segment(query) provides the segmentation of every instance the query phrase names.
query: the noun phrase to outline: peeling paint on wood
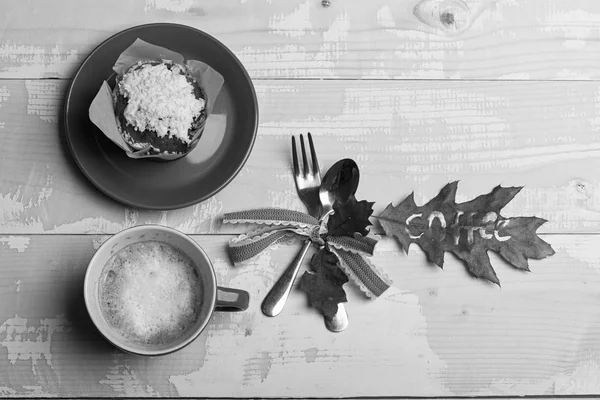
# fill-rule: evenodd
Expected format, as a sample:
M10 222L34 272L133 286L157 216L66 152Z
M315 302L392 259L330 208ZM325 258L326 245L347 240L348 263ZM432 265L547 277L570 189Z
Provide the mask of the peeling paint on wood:
M222 203L215 196L206 201L191 207L191 216L189 210L186 210L185 217L181 219L173 226L177 229L186 232L197 232L202 225L208 220L211 221L209 229L214 232L215 228L215 224L217 224L219 216L225 212Z
M598 310L600 223L600 86L594 81L600 77L600 3L581 0L502 0L463 0L469 12L442 20L437 5L461 4L461 0L335 1L323 8L320 1L211 0L79 1L10 0L0 3L0 79L0 179L0 355L0 395L16 397L371 397L435 397L593 395L600 394L600 320ZM77 170L60 138L59 123L67 81L34 79L39 78L69 78L92 49L103 40L126 27L157 21L167 21L194 26L218 37L239 57L255 82L261 113L259 132L252 155L238 177L218 195L205 202L180 210L157 212L129 209L99 194ZM448 180L461 180L457 201L466 201L498 185L526 186L504 210L505 216L536 215L550 220L540 230L556 251L555 257L531 263L530 274L508 267L496 254L489 257L503 284L502 290L471 278L457 260L448 258L444 270L429 267L420 248L404 254L391 239L382 238L373 260L395 283L378 301L366 300L357 289L347 285L350 327L340 335L325 330L321 316L307 307L305 296L294 289L283 314L269 319L260 313L260 301L300 247L281 243L241 266L232 267L225 251L230 227L219 225L221 212L264 206L304 209L296 194L290 170L289 135L310 132L315 137L321 165L326 168L342 156L356 159L362 171L358 197L376 201L375 213L414 190L417 203L427 202ZM194 237L214 261L218 285L248 289L252 300L248 312L215 313L206 331L183 351L153 360L121 353L107 343L87 319L80 292L85 269L94 251L114 232L147 222L168 225L189 233L219 233ZM543 79L568 82L524 82Z
M30 242L30 238L25 236L10 236L6 237L0 237L0 244L7 245L10 249L14 249L20 252L24 252L27 248Z
M289 14L275 14L270 17L269 28L273 30L275 34L282 35L288 37L296 38L301 37L309 33L312 29L310 18L311 6L312 1L307 0L300 4Z
M14 365L18 361L22 360L26 361L31 360L31 369L34 375L36 375L36 368L42 362L53 368L51 349L52 334L62 332L70 327L68 321L61 315L51 318L41 318L38 323L31 322L27 319L15 316L4 321L0 326L0 347L6 348L8 355L8 362Z
M37 397L41 398L42 397L46 398L50 397L57 397L57 396L47 392L41 385L23 385L20 390L16 390L12 388L4 387L0 387L0 395L4 396L25 397Z
M315 360L317 359L319 353L319 349L314 347L307 349L304 350L304 353L307 363L311 363L316 361Z
M7 87L5 86L0 86L0 108L2 107L2 103L8 100L10 93ZM1 119L0 122L0 130L3 130L5 125L5 121L4 123Z
M107 0L100 6L92 0L73 2L69 0L33 0L29 2L7 1L0 4L0 15L9 15L11 23L0 27L0 78L34 78L53 77L70 78L77 67L95 46L119 31L129 27L159 21L181 23L202 29L225 43L240 58L254 79L285 78L310 78L451 79L598 79L599 44L595 39L600 28L600 8L596 2L552 0L541 3L537 0L466 0L469 11L465 17L465 25L442 24L439 15L421 19L413 13L419 3L448 5L459 0L405 0L391 3L387 0L357 1L337 1L325 9L318 0L293 0L282 2L259 0L222 1L166 0L149 0L134 2ZM462 15L453 13L456 23Z
M98 236L93 238L92 241L93 246L94 250L98 250L103 243L111 237L112 236L106 235L102 235L104 236Z
M585 50L589 39L593 37L597 37L600 32L600 12L590 12L584 9L577 9L566 11L562 11L554 8L547 8L547 14L545 17L546 21L550 23L546 30L552 33L558 33L564 36L563 46L570 49L577 50ZM561 24L556 24L559 20Z
M192 8L195 2L192 0L146 0L145 12L150 12L153 10L164 10L169 11L175 13L184 13L189 12Z
M358 195L375 202L376 214L390 201L399 201L414 189L417 202L429 200L448 181L461 180L459 198L467 200L489 190L498 184L526 187L505 210L511 215L537 215L550 221L541 228L541 232L596 232L600 227L600 183L595 172L599 167L600 89L597 84L584 82L527 83L463 82L356 82L323 81L261 81L256 83L261 117L259 132L252 154L242 171L226 189L205 202L179 210L160 212L129 209L107 198L91 186L69 159L59 140L58 123L41 120L58 114L58 104L49 99L49 110L26 116L34 98L54 98L66 88L63 82L54 87L19 80L3 83L5 98L0 105L0 119L13 134L0 137L0 147L7 150L0 155L0 232L7 235L31 233L92 233L111 234L140 223L160 223L191 233L240 231L219 223L220 213L246 208L275 207L305 209L296 195L291 173L290 136L311 132L315 138L321 165L325 169L342 156L354 158L362 170Z
M117 353L114 357L113 364L108 369L105 379L101 380L100 384L109 386L116 395L132 397L157 397L161 395L153 390L152 386L141 382L136 375L136 374L128 365L120 363L121 355Z
M62 85L54 82L42 81L26 81L25 83L28 94L27 114L32 115L37 115L44 121L52 123L58 123L58 114L63 101L62 94Z
M71 68L80 58L76 50L72 49L67 50L58 45L46 47L6 41L0 43L0 77L34 77L47 78L60 77L64 72L66 68Z
M413 248L406 256L392 240L382 239L372 261L389 275L394 284L379 300L369 300L351 285L346 285L351 326L340 335L325 330L321 316L306 306L306 297L294 289L283 313L275 319L262 316L259 302L293 257L299 245L281 245L238 267L231 267L224 247L231 235L194 236L214 262L218 284L249 290L252 301L248 311L240 313L215 313L206 331L193 344L170 356L152 359L130 356L111 347L85 320L85 310L75 312L68 293L80 291L86 264L103 236L87 235L33 235L28 250L22 254L0 246L0 287L6 288L3 297L4 311L0 309L0 350L8 355L0 366L1 393L20 396L37 391L41 396L216 397L245 397L476 396L571 395L597 392L595 376L600 345L596 332L600 329L595 304L600 277L596 267L588 262L600 244L600 237L592 235L544 235L557 251L554 257L530 263L532 272L524 273L506 265L493 253L490 259L504 285L501 290L471 278L458 260L447 258L444 270L429 267L421 250ZM27 287L27 303L17 289L16 281ZM369 366L369 380L354 379L365 374L365 365ZM50 269L48 259L55 260Z
M101 217L90 217L71 223L56 226L50 231L56 233L67 233L75 231L84 233L105 232L116 232L137 225L139 212L126 207L124 214L124 220L121 222L113 222Z
M572 393L577 393L583 395L597 395L600 391L600 358L593 352L583 355L584 358L579 361L573 370L568 373L562 374L557 377L554 394L557 395L568 395Z
M4 386L0 386L0 395L5 396L13 396L17 394L17 391L14 389Z

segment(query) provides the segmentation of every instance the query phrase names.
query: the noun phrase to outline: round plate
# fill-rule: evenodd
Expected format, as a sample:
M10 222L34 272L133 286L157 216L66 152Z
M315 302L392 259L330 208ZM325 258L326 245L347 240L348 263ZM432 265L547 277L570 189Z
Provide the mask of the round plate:
M241 63L230 50L214 38L199 30L183 25L162 23L137 26L118 33L101 44L88 56L73 79L66 96L65 119L65 133L69 147L76 162L86 177L105 194L120 202L133 207L161 210L181 208L208 199L226 186L239 172L248 158L255 140L258 123L258 108L256 95L251 79ZM186 156L178 160L165 162L129 158L124 152L101 133L88 117L88 109L104 80L108 80L113 72L112 68L120 53L132 44L137 38L179 53L186 59L194 59L208 64L224 77L224 85L216 101L211 115L212 121L207 126L196 148Z

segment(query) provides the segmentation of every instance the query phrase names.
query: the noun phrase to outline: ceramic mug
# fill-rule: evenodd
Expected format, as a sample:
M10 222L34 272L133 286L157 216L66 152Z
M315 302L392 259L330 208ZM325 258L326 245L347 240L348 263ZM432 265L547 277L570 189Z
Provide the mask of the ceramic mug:
M114 235L101 245L93 256L88 265L84 283L84 299L89 314L93 322L102 335L112 344L123 351L139 355L154 356L171 353L180 349L187 345L197 338L207 325L214 311L242 311L248 309L249 299L248 292L241 290L221 287L217 286L215 271L209 258L202 248L190 237L174 229L157 225L142 225L124 230ZM137 342L127 338L109 324L103 315L99 300L99 287L103 269L111 257L125 247L131 244L144 241L157 241L169 244L187 255L194 263L203 283L202 304L197 312L197 318L193 325L179 337L168 343L157 345L149 345Z

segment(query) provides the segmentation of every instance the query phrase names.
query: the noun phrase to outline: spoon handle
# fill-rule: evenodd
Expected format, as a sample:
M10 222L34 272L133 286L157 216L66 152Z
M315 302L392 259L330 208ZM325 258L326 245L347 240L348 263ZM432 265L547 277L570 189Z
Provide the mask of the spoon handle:
M306 240L302 248L290 266L285 270L283 274L268 293L262 303L261 308L262 312L267 316L273 317L278 315L282 310L287 300L301 265L311 245L311 240Z

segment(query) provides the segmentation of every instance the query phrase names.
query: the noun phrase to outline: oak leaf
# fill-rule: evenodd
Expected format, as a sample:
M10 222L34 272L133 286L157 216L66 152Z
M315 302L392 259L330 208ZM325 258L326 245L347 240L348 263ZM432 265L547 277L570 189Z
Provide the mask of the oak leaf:
M324 246L312 256L310 265L313 272L305 272L301 278L300 283L300 289L307 293L310 304L325 316L331 318L336 314L338 307L338 303L347 302L346 294L342 286L348 282L348 278L344 272L338 267L338 257Z
M362 201L357 201L355 197L351 196L347 202L343 204L336 201L333 205L334 214L330 215L327 224L328 235L337 236L346 236L353 237L355 233L359 233L366 237L368 233L367 227L372 224L369 219L373 212L373 206L374 202Z
M506 218L500 215L500 210L509 203L522 188L497 186L490 193L479 196L472 201L456 204L455 199L458 182L452 182L445 186L436 197L423 206L416 206L413 193L396 206L389 204L381 215L377 216L386 235L396 238L402 248L407 252L411 243L415 243L423 249L427 256L428 260L443 268L444 252L452 253L464 262L469 272L476 277L485 279L500 285L499 281L487 254L490 250L496 252L517 269L529 270L528 259L541 259L554 254L552 247L537 236L536 231L546 220L535 217L526 217Z

